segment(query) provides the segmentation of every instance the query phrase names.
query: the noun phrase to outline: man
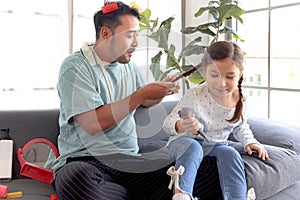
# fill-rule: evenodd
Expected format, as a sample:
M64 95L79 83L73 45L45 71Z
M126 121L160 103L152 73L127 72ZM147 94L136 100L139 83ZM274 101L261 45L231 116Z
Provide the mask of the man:
M143 162L138 153L138 148L134 117L134 111L139 105L148 107L159 103L165 96L179 92L178 82L170 82L174 77L167 77L164 81L146 84L135 64L131 61L131 57L137 46L137 37L139 30L139 14L137 10L129 7L121 2L106 3L106 5L94 15L94 21L96 33L96 40L94 44L84 44L81 50L67 57L62 63L57 86L61 102L59 121L60 127L60 134L58 138L58 144L60 155L57 159L49 159L47 164L55 171L55 187L60 200L69 199L105 199L109 200L120 199L139 199L145 196L150 199L170 199L173 193L167 189L169 179L166 174L166 168L150 171L142 171L135 173L139 165L143 166ZM131 169L131 165L127 166L132 162L136 169ZM161 176L166 177L161 179L156 178Z

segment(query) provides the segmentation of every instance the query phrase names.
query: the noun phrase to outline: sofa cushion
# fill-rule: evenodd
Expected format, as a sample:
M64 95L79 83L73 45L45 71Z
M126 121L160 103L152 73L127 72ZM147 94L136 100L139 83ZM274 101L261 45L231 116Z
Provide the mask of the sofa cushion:
M300 153L300 127L290 125L277 121L264 118L252 117L250 118L249 118L248 122L253 133L256 139L262 143L280 147L288 148L297 152Z
M264 200L295 200L300 197L300 181L299 181L291 186L290 186L276 194Z
M240 142L230 142L229 144L239 151L244 161L246 170L247 179L247 183L249 188L253 187L256 193L257 199L263 199L267 198L288 187L300 180L300 172L299 168L300 164L300 155L296 153L296 152L286 148L277 147L269 145L264 145L267 150L269 155L268 159L264 161L259 158L257 154L254 154L251 156L247 154L242 146Z
M0 129L0 140L5 140L10 139L9 133L9 129Z
M152 143L154 144L156 148L165 146L166 142L167 142L169 137L162 129L163 124L164 120L167 116L172 110L176 104L177 102L173 101L175 102L163 102L157 105L150 107L151 108L140 107L136 110L135 117L136 122L137 126L137 130L139 146L143 148L144 145L149 145L147 144Z
M55 192L53 185L46 184L36 180L24 178L22 179L16 179L9 181L11 182L4 183L0 183L3 185L7 185L8 187L9 192L14 192L21 191L23 194L22 200L49 200L51 194L54 194Z

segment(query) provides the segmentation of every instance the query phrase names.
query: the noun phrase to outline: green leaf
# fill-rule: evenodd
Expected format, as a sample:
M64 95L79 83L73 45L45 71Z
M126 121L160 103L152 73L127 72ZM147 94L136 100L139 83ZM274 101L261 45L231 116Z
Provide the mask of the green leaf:
M216 7L215 9L211 9L209 12L210 16L211 14L213 18L217 23L220 15L218 10L217 9Z
M147 36L150 38L157 42L158 42L158 39L159 35L158 31L154 32L153 32L149 35Z
M158 80L161 81L173 70L176 68L171 68L162 73L161 74Z
M197 31L197 27L188 27L181 29L181 32L185 34L191 34L196 32Z
M158 18L155 19L157 20L154 20L152 28L150 30L152 33L153 31L157 26L158 24Z
M198 9L198 10L194 15L195 17L199 17L200 16L205 12L210 10L212 8L209 6L207 7L202 7Z
M224 26L224 28L220 30L221 35L222 34L226 33L230 33L235 39L240 41L243 42L244 42L244 40L240 38L237 34L232 28L228 26Z
M216 22L209 22L209 23L198 25L200 26L195 27L191 27L183 28L181 31L182 33L187 34L192 34L196 32L198 32L206 34L213 36L214 36L217 34L211 30L210 27L214 27L212 28L218 27L218 23Z
M192 46L185 47L181 53L181 56L184 57L194 55L199 55L203 53L204 53L205 49L203 46L197 45L190 45Z
M172 21L176 18L172 17L169 17L169 18L163 21L162 22L160 26L161 28L170 29L171 29L171 27Z
M180 66L177 59L176 58L174 52L175 54L175 47L172 43L170 46L170 48L167 53L166 68L169 68L174 67L180 70L181 72Z
M165 49L168 49L168 38L170 31L170 29L160 28L159 29L157 33L158 33L157 43L158 41L158 47Z
M150 69L154 78L156 81L159 80L160 77L163 72L162 72L160 68L160 64L162 53L160 50L151 60Z
M171 24L174 19L174 17L169 17L169 18L165 20L162 22L161 23L159 27L156 31L154 31L152 30L157 26L158 22L158 18L156 21L154 21L153 27L154 28L150 30L153 31L149 36L148 37L152 39L158 43L158 47L163 48L161 49L167 50L168 48L168 39L171 27Z
M240 42L245 42L245 40L240 38L236 33L232 33L232 36L237 40L242 41Z
M188 79L189 81L195 84L199 84L204 82L205 81L205 77L203 75L195 73L194 73L192 74L188 77Z
M143 16L147 17L145 18L148 19L150 19L151 15L151 13L152 13L150 9L146 8L143 12L143 14L142 12ZM150 21L151 20L149 20L149 21Z
M209 28L211 27L206 28L208 29L202 29L198 30L199 32L209 35L213 37L215 37L216 33Z
M219 14L219 16L218 21L220 22L224 22L227 18L232 17L237 18L235 19L239 20L242 24L243 22L240 17L244 12L245 11L236 5L223 5L223 6L218 8L220 16Z
M212 0L211 2L210 0L208 4L211 5L217 4L215 5L219 6L225 1L220 0L222 1L215 1Z
M145 9L143 13L140 14L140 20L139 24L140 26L140 30L147 29L148 29L152 26L150 24L151 10L149 9Z
M185 48L187 48L193 45L202 41L202 37L200 36L194 39L190 42L187 44ZM183 48L182 52L184 50Z
M187 71L194 67L193 65L182 65L182 69L183 71Z

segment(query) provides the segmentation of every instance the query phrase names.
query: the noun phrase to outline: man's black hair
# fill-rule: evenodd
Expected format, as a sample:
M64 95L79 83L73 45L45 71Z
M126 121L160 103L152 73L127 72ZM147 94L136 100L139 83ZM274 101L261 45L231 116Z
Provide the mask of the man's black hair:
M114 11L104 14L103 14L102 10L99 11L94 14L94 23L96 34L96 38L97 40L100 36L100 31L103 26L105 26L111 29L112 31L121 24L119 17L123 15L130 15L134 16L139 20L140 20L140 16L138 11L136 8L132 8L122 2L118 1L114 2L117 3L118 7L118 9Z

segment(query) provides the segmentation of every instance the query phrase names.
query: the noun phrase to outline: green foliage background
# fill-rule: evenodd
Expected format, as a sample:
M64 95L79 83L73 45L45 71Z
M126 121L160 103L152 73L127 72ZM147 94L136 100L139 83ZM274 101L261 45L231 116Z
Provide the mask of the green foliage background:
M244 10L238 6L236 1L228 0L215 1L213 0L208 2L208 6L200 7L194 15L195 18L200 17L207 13L211 16L212 20L206 23L191 27L182 28L181 33L187 35L194 34L198 35L182 49L178 56L175 55L176 49L175 44L169 44L169 37L171 30L174 17L170 17L162 21L159 25L159 19L151 20L151 9L146 9L141 13L140 28L142 30L147 29L151 33L146 36L157 42L158 46L161 50L151 59L150 69L155 80L161 80L169 74L173 70L178 70L181 74L195 66L183 64L185 58L190 56L203 54L208 46L212 43L219 40L220 36L224 34L230 35L237 40L243 41L238 35L226 22L234 18L243 24L243 21L241 17L244 12ZM198 84L204 81L204 77L201 72L198 70L189 76L186 82L188 89L189 87L189 82ZM165 54L167 58L165 62L166 71L162 71L160 66L162 61L161 59L163 54ZM201 44L203 37L208 35L210 39L209 44L205 45Z

